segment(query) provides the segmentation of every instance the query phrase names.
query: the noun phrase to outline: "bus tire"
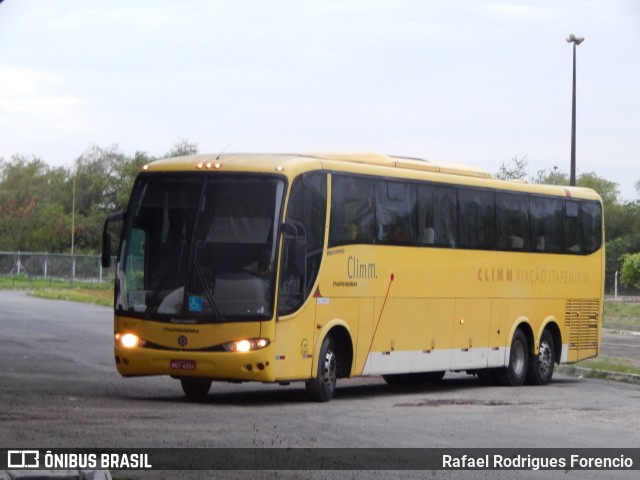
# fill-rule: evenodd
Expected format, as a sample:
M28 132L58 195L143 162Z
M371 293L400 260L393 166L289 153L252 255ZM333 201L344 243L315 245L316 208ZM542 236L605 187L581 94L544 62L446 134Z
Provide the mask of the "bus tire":
M338 371L338 359L336 355L336 349L331 336L327 336L324 340L321 347L318 364L318 369L316 377L308 380L305 383L307 395L312 401L321 402L328 402L333 398L336 386Z
M555 347L552 334L547 330L544 330L541 336L538 355L531 355L527 377L527 382L532 385L545 385L549 383L554 373L555 355Z
M212 383L212 379L192 377L184 377L180 379L182 388L185 395L189 400L200 401L205 399L209 392Z
M520 329L515 331L512 341L510 350L509 363L507 367L499 370L497 377L501 385L510 386L520 386L526 381L530 355L526 337Z

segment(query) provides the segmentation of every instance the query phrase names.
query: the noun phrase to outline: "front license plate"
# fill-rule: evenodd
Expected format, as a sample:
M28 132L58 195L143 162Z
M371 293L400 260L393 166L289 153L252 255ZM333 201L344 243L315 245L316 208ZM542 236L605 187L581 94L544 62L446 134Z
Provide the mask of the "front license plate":
M170 369L175 370L192 371L196 371L196 362L192 360L170 360Z

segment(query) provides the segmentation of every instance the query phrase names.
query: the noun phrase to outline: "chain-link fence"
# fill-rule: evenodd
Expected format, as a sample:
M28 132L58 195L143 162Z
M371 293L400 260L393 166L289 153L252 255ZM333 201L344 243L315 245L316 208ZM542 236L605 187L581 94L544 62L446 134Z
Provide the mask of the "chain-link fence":
M106 269L102 267L100 255L79 255L24 252L0 252L0 277L9 277L15 279L42 279L52 281L65 281L71 283L77 282L88 283L100 283L113 282L115 259L112 259L112 267Z

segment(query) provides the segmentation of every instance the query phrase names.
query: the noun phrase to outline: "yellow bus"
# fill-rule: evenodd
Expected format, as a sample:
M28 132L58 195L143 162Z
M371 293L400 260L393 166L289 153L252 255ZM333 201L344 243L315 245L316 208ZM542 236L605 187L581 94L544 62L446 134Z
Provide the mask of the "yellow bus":
M115 278L115 363L122 376L167 375L180 380L187 398L206 397L213 381L304 382L310 399L328 402L334 394L338 377L381 376L389 383L420 383L440 380L447 370L476 374L481 381L506 385L545 384L551 380L556 363L571 363L597 355L600 346L603 299L604 257L602 202L592 189L500 181L478 168L373 154L247 155L227 154L216 156L202 155L163 159L146 165L137 177L126 213L109 217L105 223L103 264L110 263L109 223L123 218Z

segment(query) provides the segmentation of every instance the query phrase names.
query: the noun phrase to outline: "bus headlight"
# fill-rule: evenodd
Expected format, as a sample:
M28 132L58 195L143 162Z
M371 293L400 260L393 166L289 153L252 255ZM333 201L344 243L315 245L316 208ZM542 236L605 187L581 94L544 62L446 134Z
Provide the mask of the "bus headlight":
M232 342L222 345L225 350L229 352L247 352L264 348L269 345L270 341L267 339L261 338L256 339L245 339Z
M115 339L116 343L123 347L128 348L132 348L144 346L145 341L136 335L132 333L115 333Z

